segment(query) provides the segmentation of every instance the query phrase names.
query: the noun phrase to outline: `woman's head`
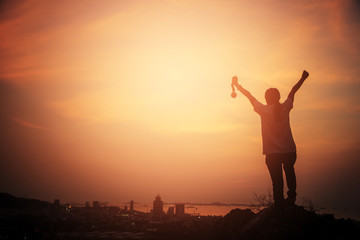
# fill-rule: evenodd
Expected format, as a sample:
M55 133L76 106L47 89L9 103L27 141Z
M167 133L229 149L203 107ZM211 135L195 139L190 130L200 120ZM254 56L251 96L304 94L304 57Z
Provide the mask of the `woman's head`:
M268 88L270 89L266 90L265 94L265 98L268 105L273 105L271 104L279 103L280 97L280 91L279 93L278 89L274 88Z

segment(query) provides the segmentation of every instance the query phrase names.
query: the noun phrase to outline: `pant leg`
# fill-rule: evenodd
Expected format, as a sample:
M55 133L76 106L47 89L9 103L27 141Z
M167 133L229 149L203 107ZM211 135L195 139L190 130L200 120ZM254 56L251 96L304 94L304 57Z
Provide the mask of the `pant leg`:
M284 198L283 193L283 182L282 169L282 165L281 158L279 158L278 154L268 154L270 155L266 155L266 163L272 180L273 190L273 194L275 205L275 206L280 207L282 206Z
M287 192L289 200L295 202L296 198L296 186L297 188L295 171L294 169L294 165L296 161L297 156L296 152L292 153L288 153L284 159L283 162L284 169L286 177L287 184L288 188L288 192Z

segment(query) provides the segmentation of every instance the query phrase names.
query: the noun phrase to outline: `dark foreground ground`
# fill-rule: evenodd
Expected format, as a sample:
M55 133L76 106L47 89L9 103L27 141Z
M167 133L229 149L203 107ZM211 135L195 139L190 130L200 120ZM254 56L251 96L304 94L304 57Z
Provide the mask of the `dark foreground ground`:
M306 210L300 206L287 206L282 220L278 221L275 217L275 213L272 207L263 210L256 214L249 209L243 210L237 209L233 210L224 217L212 216L163 216L159 219L155 219L150 214L133 211L126 211L117 207L71 207L67 205L53 204L37 200L17 198L7 194L0 194L0 239L52 239L57 240L65 239L82 240L105 239L109 240L118 239L183 240L223 240L290 239L294 240L301 239L360 239L360 222L348 219L336 219L331 215L319 215Z

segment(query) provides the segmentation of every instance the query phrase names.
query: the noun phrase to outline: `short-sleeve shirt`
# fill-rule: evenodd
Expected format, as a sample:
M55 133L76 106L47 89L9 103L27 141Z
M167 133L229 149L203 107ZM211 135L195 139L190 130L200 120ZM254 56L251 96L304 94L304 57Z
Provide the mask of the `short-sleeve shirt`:
M277 115L275 115L275 105L264 105L256 100L252 102L255 111L260 115L261 119L261 124L263 147L263 154L282 153L296 152L296 146L292 134L290 126L289 114L293 106L293 100L288 97L284 103L280 104L281 110L277 112Z

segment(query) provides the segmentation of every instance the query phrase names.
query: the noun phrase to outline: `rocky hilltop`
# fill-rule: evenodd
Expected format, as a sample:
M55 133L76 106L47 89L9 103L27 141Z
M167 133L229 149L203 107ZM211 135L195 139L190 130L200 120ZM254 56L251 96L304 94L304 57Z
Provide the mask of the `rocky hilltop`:
M294 205L290 206L286 206L283 217L279 220L275 217L275 209L272 207L264 209L256 214L248 209L244 210L234 209L222 219L217 227L217 235L218 239L260 240L275 239L314 239L318 240L323 239L360 239L360 223L350 219L335 219L334 216L329 214L321 215L306 210L301 206Z

